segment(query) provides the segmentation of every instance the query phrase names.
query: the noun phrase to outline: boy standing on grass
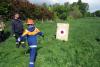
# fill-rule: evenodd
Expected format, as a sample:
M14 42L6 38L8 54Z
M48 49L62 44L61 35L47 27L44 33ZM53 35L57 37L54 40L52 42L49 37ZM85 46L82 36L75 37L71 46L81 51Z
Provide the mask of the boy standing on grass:
M18 36L19 38L22 34L23 32L23 24L21 20L20 21L20 17L19 13L15 13L14 18L12 21L12 31L14 38L15 36L15 38L17 42ZM25 45L24 41L18 42L20 43L16 42L16 43L16 47L19 48L21 43L22 45L22 47L25 48L25 47L24 43Z
M30 48L30 58L29 67L34 67L34 64L36 59L36 55L37 41L37 35L43 36L43 34L44 33L40 32L40 30L35 27L34 22L32 19L28 19L27 22L28 27L24 32L22 35L22 36L19 37L17 41L19 42L25 37L27 37L28 44Z

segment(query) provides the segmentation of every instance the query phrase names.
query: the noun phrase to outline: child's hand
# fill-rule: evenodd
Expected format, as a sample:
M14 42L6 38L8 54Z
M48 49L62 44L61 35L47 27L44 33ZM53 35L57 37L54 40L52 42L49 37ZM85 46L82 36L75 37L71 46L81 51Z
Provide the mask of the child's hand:
M21 40L19 36L18 41L19 43Z

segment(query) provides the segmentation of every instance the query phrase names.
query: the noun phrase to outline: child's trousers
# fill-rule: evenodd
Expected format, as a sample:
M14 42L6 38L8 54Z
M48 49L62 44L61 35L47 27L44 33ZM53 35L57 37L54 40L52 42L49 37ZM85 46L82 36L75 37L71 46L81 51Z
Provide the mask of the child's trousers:
M34 67L34 65L36 58L37 53L36 48L37 47L30 47L30 58L29 67Z

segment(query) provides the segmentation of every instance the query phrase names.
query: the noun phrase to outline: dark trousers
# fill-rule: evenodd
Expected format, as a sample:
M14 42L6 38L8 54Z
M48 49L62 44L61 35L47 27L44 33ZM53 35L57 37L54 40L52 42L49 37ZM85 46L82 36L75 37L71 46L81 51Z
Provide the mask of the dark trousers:
M4 36L3 38L4 34L4 31L0 31L0 42L4 40Z
M29 67L34 67L34 62L35 64L37 54L36 47L34 48L30 48L30 58Z

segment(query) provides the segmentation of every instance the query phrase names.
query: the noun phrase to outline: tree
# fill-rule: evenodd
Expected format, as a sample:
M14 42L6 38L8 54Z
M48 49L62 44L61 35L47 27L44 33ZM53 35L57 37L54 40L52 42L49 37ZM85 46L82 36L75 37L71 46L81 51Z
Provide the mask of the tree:
M70 11L68 16L75 18L79 18L82 17L82 14L79 9L77 5L72 7L71 6L71 11Z
M63 6L65 5L60 5L58 6L54 6L53 10L57 15L59 18L64 20L67 19L67 11L66 7Z
M24 19L24 17L27 18L32 17L30 18L39 19L43 19L41 18L46 19L53 19L53 13L47 9L43 7L33 4L29 2L27 1L29 0L0 0L0 14L6 16L4 17L9 18L14 15L14 13L18 12L19 13L21 14L22 19Z
M45 8L48 8L48 5L45 3L44 3L41 5Z
M80 11L83 15L84 17L87 12L89 8L89 7L88 3L84 3L80 0L78 0L77 5L79 5L79 9Z
M95 16L100 17L100 10L96 10L98 11L94 12Z

